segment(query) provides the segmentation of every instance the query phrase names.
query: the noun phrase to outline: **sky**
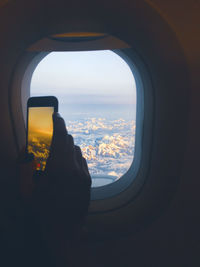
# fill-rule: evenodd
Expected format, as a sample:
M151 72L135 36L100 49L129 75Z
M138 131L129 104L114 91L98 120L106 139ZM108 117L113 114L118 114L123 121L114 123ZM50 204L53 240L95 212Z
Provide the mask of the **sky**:
M100 51L68 52L53 52L47 55L37 66L33 74L31 84L31 96L42 95L55 95L61 104L76 103L86 104L90 103L95 104L135 104L136 98L136 89L134 77L127 63L122 58L112 51L106 50Z
M52 115L54 110L53 107L29 107L29 124L28 122L29 127L28 131L30 136L34 134L35 135L38 137L42 131L45 134L52 134L53 130L53 128Z

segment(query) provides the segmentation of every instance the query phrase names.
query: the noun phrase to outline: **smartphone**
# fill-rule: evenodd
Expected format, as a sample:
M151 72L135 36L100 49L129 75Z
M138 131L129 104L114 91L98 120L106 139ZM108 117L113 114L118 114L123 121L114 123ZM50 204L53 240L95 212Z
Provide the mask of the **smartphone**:
M53 122L52 115L54 112L58 112L58 101L56 97L52 96L47 96L43 97L29 97L27 104L27 124L26 145L26 149L28 153L33 153L36 163L36 171L44 171L45 169L47 159L49 155L50 148L53 132Z

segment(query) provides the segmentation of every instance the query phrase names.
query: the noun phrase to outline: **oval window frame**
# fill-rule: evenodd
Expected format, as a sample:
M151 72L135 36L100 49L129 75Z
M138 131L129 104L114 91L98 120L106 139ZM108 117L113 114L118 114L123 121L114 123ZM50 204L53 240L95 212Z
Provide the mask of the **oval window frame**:
M142 59L132 48L125 46L126 47L110 49L122 58L128 65L133 73L136 83L137 96L136 117L135 150L134 159L129 169L126 174L122 176L119 180L113 183L98 187L91 188L91 197L90 214L98 212L104 212L120 208L121 207L126 204L134 198L140 190L145 181L147 175L149 159L150 158L152 133L153 119L153 90L151 80L146 67ZM11 97L11 115L16 109L16 105L14 100L16 96L16 87L20 86L21 107L18 107L23 114L24 122L23 121L25 130L26 102L30 94L30 85L32 74L39 63L43 58L49 54L49 52L33 51L28 51L19 62L12 84ZM19 136L18 132L20 125L14 120L15 116L11 116L14 122L14 127L15 137L18 148L22 147L24 136ZM92 49L88 49L88 51L95 50L93 45ZM19 91L17 95L19 98ZM80 48L78 51L82 51Z

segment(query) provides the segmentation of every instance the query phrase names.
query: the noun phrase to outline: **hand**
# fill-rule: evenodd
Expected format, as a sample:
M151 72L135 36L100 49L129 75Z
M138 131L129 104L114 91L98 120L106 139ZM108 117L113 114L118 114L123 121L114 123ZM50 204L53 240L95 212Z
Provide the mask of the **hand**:
M73 233L72 229L82 223L87 213L90 200L90 194L91 180L86 161L82 156L80 148L74 145L73 137L67 133L64 121L57 112L53 116L53 125L54 125L52 142L49 156L44 173L40 174L39 181L34 193L34 200L37 207L36 210L41 212L40 216L45 220L47 220L47 225L58 223L66 225L69 229L68 235Z
M21 165L20 171L21 191L25 199L28 200L29 205L32 209L34 218L36 222L40 227L42 235L52 252L56 253L58 258L62 258L66 253L66 248L68 241L73 239L80 231L88 211L88 207L90 202L90 194L91 180L86 161L82 156L80 148L74 145L72 136L68 134L65 125L64 120L60 117L58 113L54 113L53 118L53 135L49 158L48 158L45 171L40 173L34 171L34 162L29 155L29 161Z

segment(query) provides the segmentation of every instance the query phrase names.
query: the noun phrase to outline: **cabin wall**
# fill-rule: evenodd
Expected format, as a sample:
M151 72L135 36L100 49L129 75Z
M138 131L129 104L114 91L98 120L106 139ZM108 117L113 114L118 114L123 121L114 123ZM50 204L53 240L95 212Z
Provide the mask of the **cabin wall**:
M182 168L179 187L177 192L166 211L150 225L141 231L133 234L126 238L116 241L98 244L89 250L91 259L91 266L135 266L139 267L148 266L200 266L200 260L199 252L200 246L200 216L199 209L200 197L199 190L200 186L199 171L200 131L199 117L200 111L199 98L200 100L200 77L199 73L200 65L200 55L199 51L200 43L199 27L200 21L199 15L200 5L198 1L168 1L155 0L149 1L154 8L159 11L173 29L180 43L186 57L188 70L190 74L189 95L190 108L189 115L189 123L184 125L187 133L187 142L183 145L185 146L184 161Z
M123 238L112 240L92 243L85 243L74 248L74 260L76 266L84 266L103 267L132 266L140 267L147 266L200 266L200 260L198 254L200 247L200 221L199 208L200 196L199 192L200 184L199 174L200 126L199 121L200 107L199 103L200 95L199 87L200 83L199 66L200 58L199 51L200 43L199 28L200 20L199 16L200 10L199 1L191 0L173 1L147 0L144 6L137 1L123 1L122 5L120 1L102 1L101 5L106 9L106 16L124 13L123 6L136 6L141 10L147 4L164 18L175 34L183 52L187 65L190 81L188 86L189 114L185 124L186 140L184 144L184 156L178 189L165 211L149 224L142 229ZM42 1L8 1L0 6L0 88L1 95L0 100L0 123L1 127L0 152L1 161L0 165L1 171L1 179L15 177L17 152L8 102L9 103L11 80L15 67L24 50L30 45L42 37L47 31L51 32L53 28L62 28L62 20L55 24L57 16L52 15L51 9L54 5L53 1L46 2ZM91 8L87 8L88 4L93 6L95 1L87 1L77 2L80 8L74 20L80 20L81 16L80 10L83 10L93 17L90 13ZM88 21L91 30L101 28L96 18L96 24L92 27ZM62 16L64 12L69 16L70 10L66 5L66 10L61 10ZM126 15L121 16L118 27L123 24ZM149 16L147 27L153 27ZM99 13L97 19L103 18L103 14ZM126 29L128 33L124 33L125 40L130 29ZM105 23L104 27L111 27ZM77 250L80 256L76 257Z

